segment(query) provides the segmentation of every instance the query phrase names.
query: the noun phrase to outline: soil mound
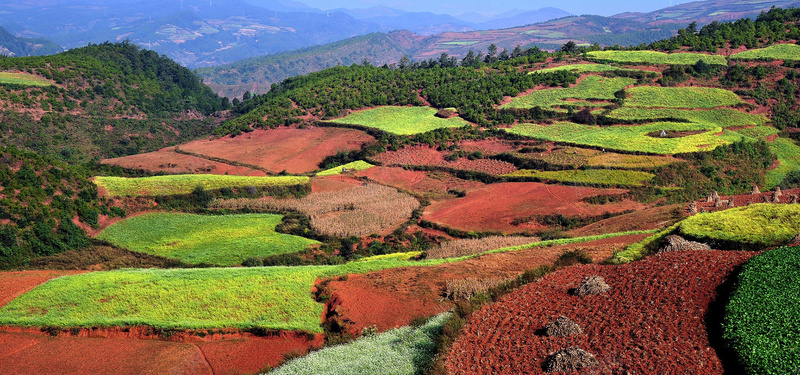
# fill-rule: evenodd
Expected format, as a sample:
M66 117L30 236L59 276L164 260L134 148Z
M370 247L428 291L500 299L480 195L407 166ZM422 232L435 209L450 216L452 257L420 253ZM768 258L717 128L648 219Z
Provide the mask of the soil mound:
M597 366L599 363L594 355L576 347L571 347L557 352L548 358L545 364L545 372L566 372L578 370L584 368Z
M590 276L584 279L575 291L575 295L580 296L596 295L608 292L611 288L605 281L602 276L594 275L595 276Z
M706 244L701 243L687 240L677 235L670 235L665 238L667 244L658 251L658 253L666 252L683 251L690 251L711 250L710 246Z
M562 315L557 318L553 321L549 323L545 326L545 332L548 337L562 337L582 334L583 331L579 325L570 319Z

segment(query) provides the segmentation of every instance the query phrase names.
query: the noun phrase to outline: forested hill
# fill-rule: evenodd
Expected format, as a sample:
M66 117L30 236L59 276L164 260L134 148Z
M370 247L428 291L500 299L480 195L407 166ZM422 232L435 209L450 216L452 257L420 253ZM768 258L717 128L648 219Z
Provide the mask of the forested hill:
M73 221L89 226L97 226L99 213L112 216L125 215L124 211L116 207L112 209L98 198L96 186L89 180L87 175L74 168L46 157L12 148L0 147L0 268L17 265L35 256L43 256L87 246L89 241L83 231Z
M61 47L51 41L44 39L37 39L16 37L5 29L0 26L0 55L7 56L22 56L41 55L54 54L62 51Z
M14 145L70 161L84 161L93 156L111 157L137 153L162 147L169 143L182 141L208 132L209 115L229 107L227 99L218 97L192 72L167 58L129 43L125 42L94 45L71 50L55 55L31 57L11 57L0 60L0 145Z

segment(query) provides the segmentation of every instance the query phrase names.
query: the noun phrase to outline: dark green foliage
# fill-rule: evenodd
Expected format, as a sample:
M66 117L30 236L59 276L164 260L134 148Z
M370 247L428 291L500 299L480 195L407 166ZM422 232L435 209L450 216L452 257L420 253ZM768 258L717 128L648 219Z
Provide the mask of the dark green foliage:
M0 268L22 264L34 257L55 254L66 250L82 248L88 245L88 239L84 233L72 220L76 217L85 224L96 227L100 211L112 213L107 204L98 199L96 186L88 179L86 172L63 164L48 158L13 148L0 148L0 218L8 221L0 226Z
M732 349L736 352L745 371L750 374L796 374L800 366L800 306L798 300L800 293L797 283L800 278L800 247L781 247L766 252L753 258L745 264L737 278L729 303L726 307L723 326L724 336Z
M729 145L720 146L710 152L703 152L675 155L685 160L689 163L675 163L657 168L654 173L656 177L652 180L654 186L670 186L683 188L670 194L670 200L676 202L695 200L714 190L722 194L743 194L749 191L753 184L763 186L764 180L763 172L774 163L775 157L770 151L766 143L762 141L756 142L739 141Z

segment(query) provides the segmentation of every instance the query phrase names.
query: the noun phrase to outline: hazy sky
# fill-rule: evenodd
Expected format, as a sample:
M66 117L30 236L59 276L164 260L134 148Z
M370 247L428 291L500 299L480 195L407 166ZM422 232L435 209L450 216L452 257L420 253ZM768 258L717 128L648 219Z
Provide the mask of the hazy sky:
M474 0L443 1L439 0L297 0L313 7L323 9L332 9L341 7L350 8L367 8L380 5L410 11L425 11L437 13L456 14L471 12L476 12L484 14L495 14L504 12L515 8L527 10L532 10L544 7L556 7L577 14L586 14L611 15L627 11L634 11L647 12L686 2L690 0L626 0L622 1L606 0L563 0L559 1L527 0L514 0L496 1Z

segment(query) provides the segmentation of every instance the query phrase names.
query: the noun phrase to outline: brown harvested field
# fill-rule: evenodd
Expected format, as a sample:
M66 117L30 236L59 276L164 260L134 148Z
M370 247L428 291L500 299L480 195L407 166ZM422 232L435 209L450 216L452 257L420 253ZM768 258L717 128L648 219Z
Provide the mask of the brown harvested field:
M462 157L454 161L445 160L446 154L442 152L425 145L407 146L397 151L388 151L371 158L377 162L389 166L402 166L406 165L411 166L438 167L469 171L479 172L494 175L500 175L510 173L518 169L512 164L502 161L490 159L479 159L471 160Z
M648 208L638 211L601 220L577 229L572 230L566 233L572 236L577 237L619 232L659 229L664 228L687 216L683 214L684 204L674 204L670 205Z
M467 152L474 152L478 151L483 153L485 155L494 155L515 150L528 144L537 144L542 142L536 141L511 141L492 138L480 140L463 140L457 143L460 148Z
M493 304L485 306L471 317L467 327L455 342L445 362L449 374L544 374L543 365L548 355L569 347L578 347L596 356L600 366L572 372L578 374L724 374L729 358L720 358L718 343L720 338L709 332L709 327L717 332L720 323L721 305L726 297L717 293L741 265L753 256L756 252L692 251L662 254L622 266L581 265L565 268L520 288ZM541 334L546 324L563 314L584 329L582 334L564 337L548 337ZM600 274L611 288L607 293L582 297L570 293L585 277Z
M358 333L364 327L376 325L381 331L406 325L414 318L433 315L450 309L453 304L442 300L447 281L469 278L476 279L492 279L516 277L526 270L553 263L565 251L580 248L587 252L595 262L600 262L610 257L615 250L620 250L626 245L637 242L649 235L643 234L616 237L584 243L523 250L512 252L490 254L460 262L428 267L410 267L373 272L363 275L350 275L345 281L339 280L330 282L327 288L332 297L328 309L335 309L346 321L351 322L351 330Z
M147 327L134 327L127 331L119 328L81 329L77 334L62 332L52 336L37 329L13 327L0 327L0 374L43 374L48 373L113 374L231 374L256 373L268 366L275 367L284 361L284 356L293 353L303 353L322 344L322 335L310 338L303 334L285 332L272 336L261 337L246 333L232 333L201 336L180 334L170 337L168 341L162 340Z
M318 193L342 191L353 187L354 186L363 185L363 182L349 176L337 175L317 177L312 179L311 186L311 193Z
M4 271L0 273L0 308L17 297L31 290L37 286L51 279L63 276L76 274L86 272L84 271Z
M354 176L365 177L379 183L418 194L427 195L439 195L446 194L448 189L453 189L469 191L483 187L486 185L478 181L464 180L457 178L446 172L424 172L407 170L401 167L374 167L366 170L356 172Z
M319 169L318 165L325 157L333 155L340 151L358 150L364 143L373 142L374 138L359 130L327 127L281 127L267 130L260 129L234 137L227 136L222 138L193 141L178 147L183 151L261 167L274 173L278 173L285 170L290 173L304 173Z
M622 189L606 189L545 184L530 182L514 182L488 185L481 189L469 192L466 197L435 202L424 211L423 219L450 227L463 230L490 231L509 233L520 232L542 228L540 224L532 222L516 225L511 224L516 219L523 219L538 215L560 214L566 216L597 216L609 212L615 213L630 210L641 210L645 208L644 204L628 200L601 205L593 205L580 200L584 198L597 195L613 195L627 193Z
M262 171L241 166L236 166L209 160L198 157L175 152L174 147L169 147L154 152L102 160L101 163L111 165L132 169L140 169L155 172L163 172L173 174L194 174L201 173L225 175L260 176L264 176L267 174Z

